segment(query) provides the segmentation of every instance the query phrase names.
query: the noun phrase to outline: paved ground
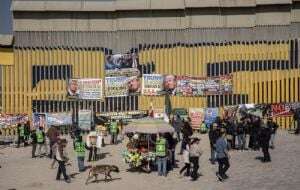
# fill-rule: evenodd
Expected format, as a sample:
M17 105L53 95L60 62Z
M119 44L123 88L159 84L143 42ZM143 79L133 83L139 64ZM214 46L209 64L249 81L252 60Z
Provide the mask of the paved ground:
M76 175L71 184L67 184L63 181L55 181L57 169L50 169L50 160L47 158L30 159L31 147L17 149L9 147L0 150L0 164L2 167L0 170L0 190L12 189L21 190L32 190L36 189L41 190L67 189L78 190L84 189L91 190L101 189L110 190L120 189L129 190L150 190L163 189L182 190L186 188L190 190L198 189L215 190L221 189L236 190L270 190L299 189L300 185L300 136L295 136L280 130L276 140L276 149L271 150L272 163L264 164L254 158L258 156L262 156L260 152L249 151L245 152L235 151L231 151L231 167L228 173L230 177L226 182L218 182L215 176L217 165L211 165L208 161L209 155L209 151L207 135L202 136L201 146L203 146L204 154L201 158L200 163L200 171L203 175L195 182L191 182L188 178L180 177L178 174L179 169L174 170L166 177L158 177L155 172L148 174L132 173L126 172L127 166L121 159L121 149L125 146L121 144L117 146L107 146L100 151L103 153L109 153L97 163L101 164L114 164L119 166L121 171L119 174L113 173L113 181L106 183L100 180L96 183L90 183L87 187L84 183L87 176L87 172ZM69 156L73 158L73 166L67 167L67 173L76 173L77 169L77 165L73 151L69 145ZM177 156L180 166L182 166L182 158Z

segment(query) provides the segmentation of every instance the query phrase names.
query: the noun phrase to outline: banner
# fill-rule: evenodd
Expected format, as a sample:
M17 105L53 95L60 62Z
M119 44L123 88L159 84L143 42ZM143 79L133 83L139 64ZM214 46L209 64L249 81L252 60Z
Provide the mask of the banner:
M127 80L128 82L128 77L122 76L118 77L106 77L105 80L105 93L106 97L113 97L124 96L128 96L129 92L128 91Z
M205 123L209 126L213 123L218 116L218 112L219 112L218 108L206 108L205 113Z
M287 116L293 116L292 110L290 109L294 109L295 110L300 108L300 102L295 102L293 103L285 103L271 104L271 115L272 117Z
M83 99L87 99L98 100L103 98L103 84L102 79L69 79L68 81L68 85L67 90L69 99L70 98Z
M176 89L176 95L183 96L202 96L205 88L205 79L194 77L181 76L177 76L176 78L177 82Z
M163 82L164 78L163 75L157 74L144 74L142 80L142 94L145 95L150 95L148 96L155 95L159 95L159 91L160 93L163 89Z
M200 126L202 122L203 121L204 121L205 112L204 108L189 108L189 116L191 119L191 126L194 128L200 128Z
M204 93L206 95L211 95L220 94L220 82L219 78L207 78L205 82Z
M45 129L47 128L47 124L46 115L45 113L33 113L32 117L33 125L34 128L38 128L41 127Z
M105 75L108 76L112 77L115 76L138 76L140 75L140 71L138 69L138 64L139 66L138 60L138 56L136 53L132 53L130 54L123 54L107 55L105 58Z
M79 110L78 115L78 125L80 129L85 130L89 130L91 129L92 117L92 111L90 110Z
M232 75L229 75L225 76L221 76L220 79L220 94L232 93L233 89L233 80Z
M72 125L72 113L70 112L64 112L62 113L47 113L46 117L47 119L47 125L48 127L53 126L70 125Z
M29 118L27 114L0 114L0 125L15 125L20 124L18 123L25 124L28 120L29 122Z

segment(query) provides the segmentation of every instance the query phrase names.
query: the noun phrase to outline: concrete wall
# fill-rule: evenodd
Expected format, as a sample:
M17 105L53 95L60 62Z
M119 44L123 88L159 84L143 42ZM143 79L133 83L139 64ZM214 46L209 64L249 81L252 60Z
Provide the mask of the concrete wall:
M104 11L98 12L93 11L89 12L52 11L48 12L14 11L14 31L106 31L129 30L146 30L169 29L202 28L233 28L278 25L289 25L294 22L300 22L300 8L299 3L292 5L274 5L251 7L241 7L219 8L214 7L206 8L199 8L164 10L146 10L142 11L138 10L126 10L114 12L108 12Z

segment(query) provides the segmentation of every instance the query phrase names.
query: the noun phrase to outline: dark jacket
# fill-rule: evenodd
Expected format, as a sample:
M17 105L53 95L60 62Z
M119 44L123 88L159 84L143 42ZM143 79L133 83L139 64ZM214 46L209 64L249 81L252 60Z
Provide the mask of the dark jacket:
M58 130L54 127L50 127L47 132L47 134L46 134L50 141L51 142L57 142L59 134Z
M269 146L269 142L271 137L272 132L270 128L268 127L261 127L259 133L259 143L261 147L267 147Z
M37 142L37 138L36 133L37 132L33 131L31 133L32 144L36 144Z
M217 129L213 130L212 129L208 131L210 132L208 133L211 146L213 146L216 142L218 137L217 130L215 130Z
M183 135L184 139L185 138L189 137L193 135L193 131L192 128L188 122L184 122L184 125L181 131Z
M272 121L268 121L268 124L267 124L270 129L272 134L275 134L279 126L278 125L278 124Z

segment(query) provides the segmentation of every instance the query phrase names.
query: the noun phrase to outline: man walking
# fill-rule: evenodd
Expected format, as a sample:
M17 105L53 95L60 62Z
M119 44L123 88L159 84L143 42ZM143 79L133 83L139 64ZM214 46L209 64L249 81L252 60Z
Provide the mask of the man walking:
M159 134L157 137L156 144L156 157L157 165L158 175L161 176L163 176L162 175L166 177L167 175L167 149L168 145L166 139L161 135L163 134Z
M230 166L229 161L229 155L228 150L227 143L225 139L225 132L223 131L221 131L218 139L216 142L216 155L219 166L218 171L216 174L219 180L222 181L228 178L227 174L226 176L226 171L228 170Z

